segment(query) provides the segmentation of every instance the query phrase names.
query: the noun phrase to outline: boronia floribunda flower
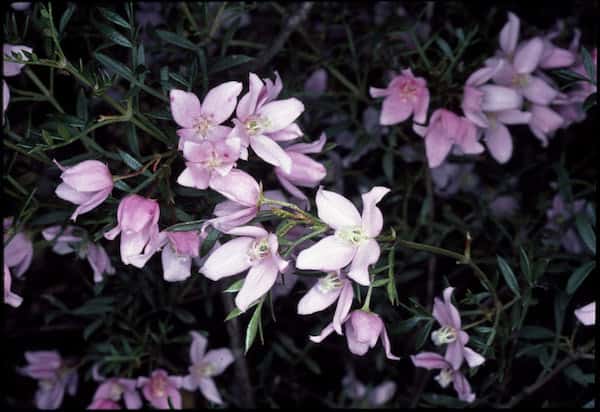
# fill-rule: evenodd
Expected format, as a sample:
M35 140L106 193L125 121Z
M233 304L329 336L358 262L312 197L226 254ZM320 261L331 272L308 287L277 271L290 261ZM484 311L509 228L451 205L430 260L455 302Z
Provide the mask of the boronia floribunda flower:
M319 218L335 230L335 233L322 239L314 245L300 252L296 261L296 268L301 269L313 269L327 272L341 269L350 264L347 276L362 285L369 285L368 267L379 259L380 249L375 238L380 234L383 224L383 216L376 204L391 190L385 187L376 186L366 193L362 194L363 212L361 216L355 206L347 199L336 193L324 190L320 187L316 196L316 201Z
M292 161L288 154L281 148L277 142L291 140L303 135L295 121L304 112L304 105L297 98L290 98L282 100L274 100L279 94L282 88L281 80L277 72L275 85L267 78L264 83L253 73L249 73L249 92L241 98L236 110L236 117L233 121L235 125L231 135L240 137L243 146L241 158L247 160L247 147L250 146L258 156L266 162L279 167L287 173L291 173Z
M123 408L117 403L123 398L126 409L140 409L142 405L141 397L137 389L137 383L136 379L130 379L117 377L107 378L99 374L98 369L97 363L92 369L93 380L100 383L93 397L93 401L87 409L111 409L115 404L117 409Z
M161 256L162 260L163 274L164 279L171 282L176 281L181 281L187 279L191 274L192 258L199 256L199 251L201 240L200 233L196 231L182 231L178 232L161 232L165 239L160 243L164 245Z
M381 125L393 125L405 121L412 115L415 122L422 124L426 121L429 104L430 96L425 79L421 77L415 77L410 69L404 69L401 75L396 75L385 89L370 87L369 91L372 98L384 97L379 121Z
M344 333L346 337L349 350L355 355L362 356L367 352L369 348L373 348L380 337L382 342L387 358L391 360L397 360L401 359L391 353L390 342L384 325L379 315L361 309L353 311L342 320L344 327ZM334 327L333 322L326 326L318 336L309 336L310 340L316 343L320 343L322 341L334 331Z
M459 369L464 359L471 368L481 365L485 360L482 356L465 346L469 339L469 335L461 329L461 320L460 315L456 307L451 303L451 299L454 288L449 286L443 292L443 303L438 297L434 298L433 312L433 316L439 323L441 327L431 333L431 337L433 342L436 346L447 345L446 350L445 358L452 366L455 370Z
M24 65L21 63L11 62L3 58L3 77L9 77L18 75L21 71ZM32 54L32 48L22 45L17 45L3 44L3 55L12 58L12 53L20 54L25 59L24 51ZM4 125L4 116L10 100L10 90L5 80L2 80L3 90L2 122Z
M105 239L113 240L117 235L121 234L121 241L120 245L121 259L124 264L130 264L140 268L144 266L145 264L159 248L159 232L158 223L160 212L159 205L157 201L132 194L123 198L119 204L117 212L117 226L104 234Z
M223 401L216 387L213 377L222 373L235 360L232 351L227 348L222 348L206 351L207 343L207 339L202 335L195 331L190 331L193 340L190 349L190 356L191 364L189 368L189 374L183 377L181 381L182 387L190 391L200 390L204 397L216 404L222 405Z
M215 87L208 92L201 105L197 96L193 93L175 89L170 90L170 102L172 117L181 128L176 132L180 139L178 149L182 150L186 141L198 142L206 139L213 140L221 139L228 135L232 128L220 125L229 118L235 109L238 95L242 92L242 82L229 81Z
M145 399L154 407L158 409L171 409L170 403L174 409L182 409L182 403L181 394L179 390L181 386L181 377L171 376L163 369L156 369L151 373L150 377L138 377L137 382L137 387L141 387Z
M69 202L79 205L71 217L74 222L78 215L86 213L97 207L106 200L112 191L114 183L109 168L103 163L96 160L87 160L79 163L71 167L63 167L55 159L54 162L63 173L60 175L63 182L57 187L55 192L58 197Z
M411 360L415 366L430 370L435 369L441 369L440 374L434 378L440 385L442 388L446 388L451 382L458 395L459 399L469 403L472 403L475 399L475 394L473 393L470 385L463 373L458 370L453 368L452 364L445 359L442 355L432 352L422 352L416 355L411 355Z
M242 311L246 311L251 304L269 291L275 282L278 274L287 267L288 262L280 257L278 253L278 243L277 236L258 226L243 226L229 230L226 234L240 236L225 243L210 255L199 271L211 280L218 280L225 277L231 276L250 269L245 279L242 287L236 296L235 301L236 306Z

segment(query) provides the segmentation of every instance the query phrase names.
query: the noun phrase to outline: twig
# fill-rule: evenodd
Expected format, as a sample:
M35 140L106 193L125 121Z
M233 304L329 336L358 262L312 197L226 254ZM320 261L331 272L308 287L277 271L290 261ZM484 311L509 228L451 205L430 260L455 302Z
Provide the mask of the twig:
M239 400L239 406L243 408L255 408L255 402L247 364L243 349L241 338L241 334L238 317L226 321L226 328L229 335L235 358L235 378L237 382L236 387L237 392L236 396ZM222 293L221 295L226 314L230 313L235 307L233 300L232 294L228 293Z

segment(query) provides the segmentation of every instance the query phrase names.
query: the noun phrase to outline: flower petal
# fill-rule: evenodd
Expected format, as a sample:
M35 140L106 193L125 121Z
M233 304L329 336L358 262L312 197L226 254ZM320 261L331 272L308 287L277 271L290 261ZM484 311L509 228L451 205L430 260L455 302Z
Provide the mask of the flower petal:
M347 276L361 285L368 286L370 282L368 270L368 266L374 263L379 259L380 253L380 248L376 240L372 239L369 239L359 246L353 259Z
M326 271L338 270L348 265L354 257L357 249L349 242L334 236L327 236L312 246L301 251L296 260L296 267L299 269L310 269Z
M413 112L413 105L407 100L395 94L392 94L384 99L379 120L381 125L392 125L403 122L410 117Z
M203 377L198 382L200 390L204 397L210 401L220 405L224 403L216 387L214 380L210 378Z
M250 267L247 252L251 245L254 239L249 237L240 237L227 242L213 252L207 259L199 271L211 280L216 280L242 272Z
M295 98L290 98L288 99L274 101L266 104L260 109L258 114L268 120L268 125L265 127L264 132L269 133L278 131L288 126L296 120L304 110L304 106L301 101Z
M257 155L266 162L273 165L281 168L284 172L291 173L292 161L289 155L275 141L264 135L258 135L250 138L250 145Z
M541 105L547 105L551 103L558 94L558 91L551 86L539 77L533 76L529 76L527 83L521 90L524 96L529 100L534 103Z
M238 95L242 92L242 83L235 81L229 81L213 88L208 92L203 101L201 111L202 115L209 115L216 124L221 124L231 116L236 107Z
M505 54L511 54L514 52L519 37L520 25L520 19L514 14L508 11L508 22L505 24L500 33L500 45Z
M369 192L362 194L363 211L362 216L362 229L365 231L366 235L372 238L376 237L381 231L383 224L383 217L380 209L376 206L386 194L390 192L389 188L381 186L374 186Z
M450 366L443 356L437 353L431 352L422 352L416 355L411 355L410 357L413 363L417 367L424 368L429 370L434 369L444 369Z
M297 313L301 315L308 315L325 309L334 303L340 295L342 288L337 288L327 292L320 291L319 282L318 280L313 287L302 297L297 306Z
M221 374L230 364L234 362L234 358L233 354L231 350L227 348L222 348L218 349L209 350L204 357L203 361L210 364L213 376Z
M181 90L175 89L170 90L170 107L173 118L178 125L185 128L193 128L195 121L201 114L201 108L199 100L195 94Z
M250 269L242 287L236 296L235 301L236 306L243 312L256 300L269 291L276 281L278 271L278 267L275 261L272 259L267 258L262 261Z
M544 44L541 38L535 37L521 44L516 51L513 60L513 66L517 73L522 74L528 74L533 72L538 65L541 58L544 47Z
M343 285L338 301L334 315L333 321L333 325L336 332L341 335L342 331L341 326L345 318L346 319L351 308L354 296L353 287L352 283L347 279L343 281Z
M512 157L513 147L512 138L506 126L500 123L496 123L493 127L486 129L485 134L484 141L491 155L500 163L505 163Z
M320 187L316 195L316 203L318 211L318 217L331 227L335 229L354 226L361 227L361 218L355 206L346 198L334 192L325 190Z
M472 368L476 367L484 363L485 362L485 358L481 355L475 352L471 349L467 347L463 347L463 355L469 367Z

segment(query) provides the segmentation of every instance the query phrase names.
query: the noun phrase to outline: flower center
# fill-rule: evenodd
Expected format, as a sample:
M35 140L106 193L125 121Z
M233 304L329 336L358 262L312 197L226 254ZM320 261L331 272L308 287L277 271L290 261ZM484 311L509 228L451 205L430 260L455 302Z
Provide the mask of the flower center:
M209 158L206 162L206 166L213 169L221 166L223 164L222 163L221 159L217 156L217 154L213 152Z
M251 263L261 260L270 255L270 248L269 243L267 238L261 238L263 239L258 239L254 241L248 251L248 256Z
M337 230L335 234L337 237L350 242L355 246L359 245L369 238L364 232L361 227L355 226L353 227L344 227Z
M198 136L199 134L202 138L206 138L209 131L213 128L214 124L214 122L211 117L207 117L206 115L202 115L197 119L195 124L194 127L196 129Z
M216 371L212 364L208 363L200 363L202 364L194 365L193 368L193 373L198 377L207 377L212 376L215 372Z
M266 118L255 116L251 116L245 123L246 133L251 136L253 136L261 134L263 130L269 126L270 122Z
M439 383L442 388L446 388L453 380L452 372L450 369L446 368L446 369L441 370L440 374L435 377L434 379Z
M403 101L413 98L416 96L418 88L415 82L411 80L404 80L399 83L398 87L398 91Z
M454 342L457 338L457 333L456 329L450 326L445 326L433 332L431 336L433 343L437 346Z
M321 293L327 293L339 288L342 287L342 282L338 275L334 272L330 272L324 277L320 278L317 284L317 288Z
M120 399L123 392L123 389L121 385L117 383L113 383L111 386L110 395L110 399L111 399L116 402Z
M527 85L529 81L529 75L527 74L515 74L512 79L512 82L513 86L522 88L523 87L527 86Z

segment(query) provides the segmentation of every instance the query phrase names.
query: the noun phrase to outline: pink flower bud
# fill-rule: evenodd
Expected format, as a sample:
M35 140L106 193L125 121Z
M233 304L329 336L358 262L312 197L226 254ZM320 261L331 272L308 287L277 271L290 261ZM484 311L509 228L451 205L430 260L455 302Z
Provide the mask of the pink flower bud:
M19 277L23 275L26 272L30 265L33 257L33 244L25 232L19 232L14 235L7 244L6 242L10 237L7 231L12 224L13 218L9 217L4 219L3 223L4 231L5 231L4 236L5 245L3 253L4 259L4 264L13 270L14 276Z
M104 163L94 160L86 160L74 166L65 168L54 159L55 164L64 172L61 175L63 182L57 187L55 192L57 196L72 203L79 205L71 217L71 219L75 221L78 215L86 213L100 205L112 193L113 183L112 176L108 168Z

